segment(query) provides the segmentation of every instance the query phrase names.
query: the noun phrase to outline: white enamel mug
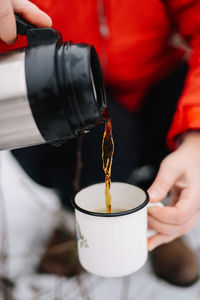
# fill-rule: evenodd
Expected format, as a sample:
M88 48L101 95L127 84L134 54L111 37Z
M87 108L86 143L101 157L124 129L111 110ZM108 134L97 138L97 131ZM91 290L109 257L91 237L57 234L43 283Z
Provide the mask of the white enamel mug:
M148 195L145 191L138 187L130 184L118 182L112 182L111 186L112 208L115 212L110 214L105 213L105 183L96 184L79 191L73 200L75 210L77 233L78 254L81 265L88 271L96 275L107 277L118 277L130 274L141 268L147 260L148 253L147 242L147 205L149 201Z

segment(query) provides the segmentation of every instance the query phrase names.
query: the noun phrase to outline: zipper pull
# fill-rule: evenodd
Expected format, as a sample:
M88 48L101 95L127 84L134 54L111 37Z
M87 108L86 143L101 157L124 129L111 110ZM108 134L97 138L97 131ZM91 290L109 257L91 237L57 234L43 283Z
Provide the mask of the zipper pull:
M102 0L98 0L97 5L99 26L99 31L102 37L104 38L108 38L109 36L109 31L108 24L105 13L104 5L104 1Z

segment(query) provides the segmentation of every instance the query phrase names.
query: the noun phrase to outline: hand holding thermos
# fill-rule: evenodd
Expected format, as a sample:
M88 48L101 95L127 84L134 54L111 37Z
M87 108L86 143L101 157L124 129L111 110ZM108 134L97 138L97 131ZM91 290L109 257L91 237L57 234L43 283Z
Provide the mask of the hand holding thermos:
M93 46L86 44L75 44L72 42L63 42L61 33L52 28L45 27L39 28L28 22L19 15L15 15L17 33L21 35L26 35L28 43L28 47L23 49L12 51L9 53L0 55L0 88L1 92L0 97L0 150L5 149L13 149L47 142L56 145L62 144L67 139L73 137L78 136L97 124L104 120L103 113L106 106L106 101L101 69L97 54ZM51 21L45 14L41 13L41 18L44 17L40 24L45 23L51 25ZM7 41L11 41L16 27L13 27L13 34L7 36ZM40 13L39 9L33 6L32 12ZM8 18L12 18L13 9L7 16ZM4 12L4 18L0 19L6 23L6 14ZM25 4L22 0L21 4ZM30 2L26 2L26 6Z
M0 11L0 39L9 44L15 42L17 34L16 29L16 22L14 13L20 14L22 17L28 21L36 26L41 27L51 27L52 23L51 19L47 14L42 11L35 5L29 1L25 0L1 0Z

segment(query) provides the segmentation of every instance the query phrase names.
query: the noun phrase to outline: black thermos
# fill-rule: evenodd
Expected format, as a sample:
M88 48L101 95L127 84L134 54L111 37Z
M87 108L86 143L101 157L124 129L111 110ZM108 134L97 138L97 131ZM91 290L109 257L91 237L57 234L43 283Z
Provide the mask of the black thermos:
M100 64L95 48L91 45L83 44L75 44L71 42L63 42L61 34L53 28L36 28L22 19L18 16L16 16L18 34L27 36L28 44L27 48L0 55L0 149L13 149L47 142L57 145L62 144L66 139L78 136L93 126L103 121L103 113L106 108L106 100Z

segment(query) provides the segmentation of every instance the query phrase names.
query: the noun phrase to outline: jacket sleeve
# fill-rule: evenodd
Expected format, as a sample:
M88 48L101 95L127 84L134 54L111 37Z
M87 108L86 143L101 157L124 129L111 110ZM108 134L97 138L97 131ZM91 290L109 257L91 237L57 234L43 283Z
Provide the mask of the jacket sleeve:
M177 109L174 116L171 127L167 136L167 144L170 149L173 150L176 148L176 144L177 138L187 131L190 130L200 130L200 0L170 0L165 4L169 6L168 7L170 16L172 21L177 27L178 31L188 44L190 48L189 65L189 69L182 94L178 102Z

